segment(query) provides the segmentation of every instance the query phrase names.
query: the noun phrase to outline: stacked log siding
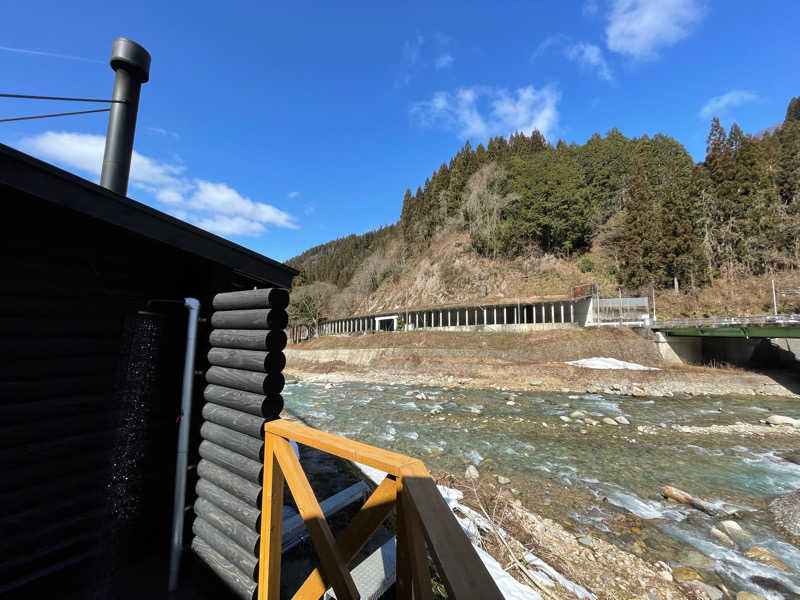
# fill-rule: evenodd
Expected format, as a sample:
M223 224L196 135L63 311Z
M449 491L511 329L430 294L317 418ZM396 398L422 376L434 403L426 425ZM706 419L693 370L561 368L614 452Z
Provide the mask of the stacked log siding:
M241 599L252 600L257 596L258 565L265 423L277 417L283 408L282 391L284 384L282 372L286 361L282 351L286 343L288 291L273 288L220 294L214 297L208 360L212 367L206 372L205 404L202 410L200 457L198 467L192 549Z

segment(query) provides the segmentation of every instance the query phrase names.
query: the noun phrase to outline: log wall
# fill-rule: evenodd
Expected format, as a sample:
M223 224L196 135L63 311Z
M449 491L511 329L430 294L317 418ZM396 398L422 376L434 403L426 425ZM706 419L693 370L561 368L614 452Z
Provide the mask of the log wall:
M198 465L192 547L195 553L240 599L253 600L257 595L258 566L265 422L278 418L283 408L282 390L284 383L282 372L286 362L283 352L287 339L283 330L286 326L289 297L287 290L273 288L219 294L214 297L208 358L211 368L207 371L199 451L201 459Z

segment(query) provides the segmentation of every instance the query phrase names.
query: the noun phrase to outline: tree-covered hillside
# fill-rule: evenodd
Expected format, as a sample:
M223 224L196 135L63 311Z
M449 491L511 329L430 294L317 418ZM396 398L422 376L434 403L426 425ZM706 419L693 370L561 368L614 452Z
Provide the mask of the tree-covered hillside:
M468 141L449 162L441 165L414 191L406 190L398 224L365 234L348 236L314 248L288 262L302 271L299 285L323 280L344 289L355 277L365 278L358 269L378 253L392 258L396 265L382 264L380 272L368 275L372 286L379 285L386 273L413 265L413 257L426 250L438 232L455 224L468 232L473 252L479 256L509 258L522 255L576 256L593 248L610 258L610 275L627 288L700 288L717 279L797 269L800 264L800 98L793 98L781 124L757 136L747 135L734 123L726 133L716 117L711 122L705 161L695 165L683 145L665 134L630 139L614 128L604 136L595 133L585 144L550 143L538 132L493 138L475 148Z

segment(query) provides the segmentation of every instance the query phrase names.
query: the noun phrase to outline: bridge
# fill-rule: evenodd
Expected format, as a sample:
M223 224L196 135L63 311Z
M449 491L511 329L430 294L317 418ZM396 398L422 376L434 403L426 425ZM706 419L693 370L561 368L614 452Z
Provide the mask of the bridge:
M800 313L791 315L771 315L740 317L723 317L696 319L661 320L645 323L650 329L670 336L742 338L746 339L757 338L800 338Z

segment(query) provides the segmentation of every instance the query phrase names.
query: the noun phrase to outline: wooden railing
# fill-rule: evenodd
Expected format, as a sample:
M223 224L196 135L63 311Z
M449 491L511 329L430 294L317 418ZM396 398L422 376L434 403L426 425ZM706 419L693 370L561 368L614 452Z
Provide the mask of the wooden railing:
M450 598L503 599L502 595L442 497L421 461L284 420L277 420L265 424L265 440L258 600L276 600L280 597L281 535L284 481L288 486L303 519L319 559L319 567L312 572L294 595L293 599L318 600L331 586L339 600L359 599L359 595L347 565L363 547L393 509L397 511L397 562L396 597L406 599L432 599L431 583L426 550L429 550ZM387 475L339 537L335 540L289 440L386 472Z

